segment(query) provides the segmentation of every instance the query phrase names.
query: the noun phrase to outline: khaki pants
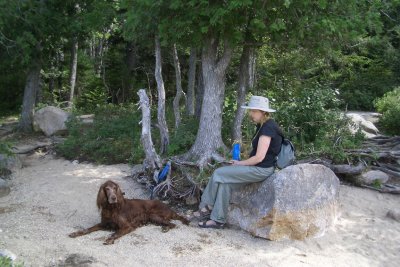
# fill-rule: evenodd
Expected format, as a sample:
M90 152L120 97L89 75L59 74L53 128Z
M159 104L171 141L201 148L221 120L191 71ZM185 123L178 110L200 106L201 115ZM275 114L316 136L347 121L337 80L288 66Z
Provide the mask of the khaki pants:
M212 206L212 212L210 218L215 221L222 223L225 223L231 194L231 190L250 183L259 182L264 180L274 173L274 167L264 168L253 166L227 166L216 169L214 172L202 194L201 201L199 208L203 208L207 205Z

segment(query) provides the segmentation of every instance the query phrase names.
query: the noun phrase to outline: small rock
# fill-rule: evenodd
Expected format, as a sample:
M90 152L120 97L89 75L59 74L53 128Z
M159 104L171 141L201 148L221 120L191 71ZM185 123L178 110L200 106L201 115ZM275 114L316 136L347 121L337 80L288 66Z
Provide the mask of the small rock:
M391 210L389 210L386 215L386 217L390 218L398 222L400 222L400 212Z
M188 196L190 197L185 198L185 203L188 205L194 205L198 203L197 198L192 196Z
M73 165L78 165L79 163L79 161L77 160L75 160L73 161L72 162Z
M389 176L385 173L381 171L377 170L371 170L361 174L359 177L360 182L363 184L371 185L372 184L377 180L381 184L385 183L389 180Z
M8 183L4 180L0 178L0 197L2 197L7 196L10 192L11 191L9 185L8 187Z
M70 254L65 260L65 261L60 263L58 266L69 267L73 267L77 266L82 267L87 267L96 262L95 258L81 254Z

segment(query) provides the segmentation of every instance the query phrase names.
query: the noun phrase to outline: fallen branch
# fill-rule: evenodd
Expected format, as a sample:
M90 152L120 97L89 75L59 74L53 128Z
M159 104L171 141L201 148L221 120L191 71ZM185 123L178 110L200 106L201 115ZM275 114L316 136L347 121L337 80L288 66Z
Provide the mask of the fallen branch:
M389 193L396 194L400 194L400 187L395 186L387 184L384 184L383 187L379 188L378 188L371 186L365 185L361 185L361 187L367 188L378 191L382 193Z
M18 154L27 154L40 148L44 148L49 146L52 144L48 143L39 143L41 144L36 144L38 145L22 148L21 149L15 148L13 149L13 153Z
M330 163L326 161L320 160L316 160L309 163L314 164L320 164L325 166L329 168L336 174L354 175L362 173L366 168L365 164L361 162L356 165L357 166L342 164L344 165L335 165Z

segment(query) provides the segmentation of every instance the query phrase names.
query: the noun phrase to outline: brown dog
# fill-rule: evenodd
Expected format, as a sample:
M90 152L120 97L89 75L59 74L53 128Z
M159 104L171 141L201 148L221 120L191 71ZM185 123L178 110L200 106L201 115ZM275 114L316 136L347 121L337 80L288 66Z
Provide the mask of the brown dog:
M125 199L119 185L112 181L106 181L100 188L97 197L97 205L101 212L101 222L89 228L71 233L69 236L73 238L99 230L113 230L116 232L107 238L104 244L113 244L116 239L135 230L137 228L147 223L152 223L163 226L163 233L177 226L169 221L172 220L179 220L184 224L188 225L189 221L172 210L165 204L157 200Z

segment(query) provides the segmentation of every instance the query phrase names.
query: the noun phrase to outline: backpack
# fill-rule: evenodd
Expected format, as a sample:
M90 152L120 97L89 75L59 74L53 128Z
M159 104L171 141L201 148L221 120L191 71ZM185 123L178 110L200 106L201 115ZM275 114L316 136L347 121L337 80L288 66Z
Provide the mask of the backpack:
M291 141L287 139L282 136L282 140L281 149L276 159L276 166L281 169L294 164L295 162L295 150L294 146Z

